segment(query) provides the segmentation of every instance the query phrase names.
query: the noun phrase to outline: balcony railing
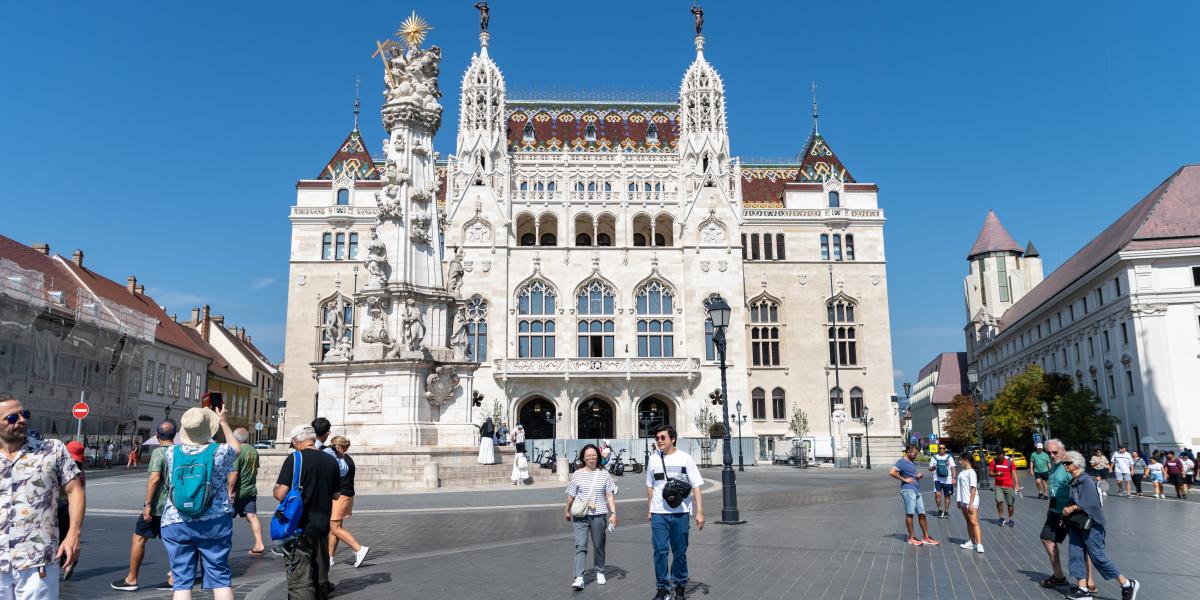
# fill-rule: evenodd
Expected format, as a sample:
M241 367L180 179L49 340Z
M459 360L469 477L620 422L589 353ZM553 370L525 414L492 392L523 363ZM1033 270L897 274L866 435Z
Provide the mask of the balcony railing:
M803 217L808 218L880 218L884 215L882 209L860 209L838 208L804 209L772 208L747 208L743 210L743 217L752 218Z
M695 358L681 357L663 358L630 357L626 358L504 358L494 360L495 378L520 377L573 377L620 376L627 378L646 376L674 376L692 378L699 375L700 361Z
M329 206L291 207L291 216L298 216L315 217L332 216L373 216L378 214L378 207L370 206L333 205Z

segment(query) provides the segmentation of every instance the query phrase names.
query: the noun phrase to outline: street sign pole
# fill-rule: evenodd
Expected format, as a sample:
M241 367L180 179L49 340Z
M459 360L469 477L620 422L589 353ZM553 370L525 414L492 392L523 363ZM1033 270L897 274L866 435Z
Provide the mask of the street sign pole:
M77 419L77 432L75 438L76 441L80 441L82 444L82 419ZM81 389L80 394L80 403L84 403L85 399L85 391Z

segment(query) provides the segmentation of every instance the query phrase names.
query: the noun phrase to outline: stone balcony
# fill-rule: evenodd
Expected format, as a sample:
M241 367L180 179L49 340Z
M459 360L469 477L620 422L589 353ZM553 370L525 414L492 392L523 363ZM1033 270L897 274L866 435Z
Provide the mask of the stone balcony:
M504 358L494 360L494 377L500 380L511 378L545 378L560 377L564 379L575 377L622 377L629 380L635 377L679 377L691 380L700 375L700 359L681 357L658 358L628 357L624 358Z

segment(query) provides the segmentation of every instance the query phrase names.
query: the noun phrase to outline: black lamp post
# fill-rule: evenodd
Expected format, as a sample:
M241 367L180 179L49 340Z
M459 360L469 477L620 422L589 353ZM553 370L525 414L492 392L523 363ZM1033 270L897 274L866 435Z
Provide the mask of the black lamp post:
M869 441L869 429L875 418L869 416L869 406L863 406L863 416L857 420L865 426L866 450L866 469L872 469L871 457Z
M743 455L742 425L745 421L745 417L742 413L742 403L739 399L735 406L737 414L736 421L737 421L739 434L738 439L739 443L738 454L738 470L744 472Z
M724 426L723 437L723 450L722 487L723 499L722 517L718 524L742 524L737 504L735 473L732 468L732 459L728 397L726 374L726 332L732 311L727 302L718 294L714 294L704 303L714 327L713 342L718 353L721 381L723 421Z
M558 422L562 421L562 413L560 412L556 413L548 411L543 414L547 421L552 427L552 451L557 459L557 435L556 431Z
M648 453L648 441L650 438L651 433L650 426L657 422L656 412L652 410L643 412L639 420L645 430L647 435L644 439L644 467L648 470L649 468Z
M981 390L978 384L978 372L973 368L969 368L967 374L967 378L970 389L974 411L976 430L976 437L977 451L982 459L984 456L983 440L982 435L982 424L980 414L980 398ZM988 469L985 461L982 469L977 469L979 482L978 483L979 489L991 489L990 483L988 477Z

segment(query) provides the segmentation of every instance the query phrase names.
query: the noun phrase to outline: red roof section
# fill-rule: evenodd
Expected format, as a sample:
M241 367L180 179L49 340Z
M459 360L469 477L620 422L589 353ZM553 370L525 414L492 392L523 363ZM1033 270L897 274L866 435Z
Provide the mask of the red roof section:
M246 380L234 371L229 364L213 346L203 339L199 332L187 324L173 322L176 327L198 347L203 350L203 355L211 359L208 369L214 376L245 385L251 385L250 381Z
M805 182L824 182L836 173L843 182L851 183L856 181L820 134L814 131L810 136L801 155L801 163L796 181Z
M71 274L55 257L46 255L10 238L0 235L0 257L7 259L15 263L23 269L43 273L43 300L52 301L48 292L57 291L62 292L64 307L75 308L78 297L78 292L82 287Z
M369 153L366 149L359 131L356 129L351 131L337 151L322 170L316 179L323 180L331 180L336 179L345 174L355 179L362 180L380 180L380 175Z
M970 260L977 256L991 252L1002 252L1011 251L1020 253L1022 249L1000 222L993 210L989 209L982 227L972 248L966 259Z
M673 152L678 142L678 104L673 102L616 102L611 103L583 101L531 101L511 100L505 105L508 110L506 132L510 152L585 151ZM595 140L589 140L586 135L589 125L595 127ZM525 133L527 124L532 126L532 139L527 139ZM656 135L648 137L652 124Z
M968 382L966 378L967 358L966 352L946 352L941 354L919 371L918 379L922 380L935 372L939 373L931 400L932 404L948 405L953 403L955 396L968 394Z
M784 206L783 197L786 184L796 178L799 173L799 165L795 164L788 165L744 165L741 170L742 183L741 181L743 203L746 208L778 208Z
M1200 165L1186 165L1178 170L1092 240L1016 303L1001 318L999 324L1002 330L1014 325L1116 253L1124 249L1160 249L1197 246L1200 241Z

